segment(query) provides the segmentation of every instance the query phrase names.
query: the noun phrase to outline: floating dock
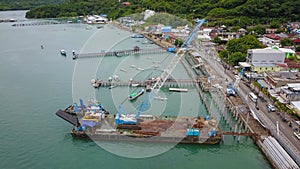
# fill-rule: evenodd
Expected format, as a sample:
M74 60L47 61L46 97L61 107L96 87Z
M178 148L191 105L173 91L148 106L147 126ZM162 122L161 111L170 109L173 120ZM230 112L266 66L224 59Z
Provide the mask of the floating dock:
M188 89L184 88L169 88L169 91L180 92L188 92Z

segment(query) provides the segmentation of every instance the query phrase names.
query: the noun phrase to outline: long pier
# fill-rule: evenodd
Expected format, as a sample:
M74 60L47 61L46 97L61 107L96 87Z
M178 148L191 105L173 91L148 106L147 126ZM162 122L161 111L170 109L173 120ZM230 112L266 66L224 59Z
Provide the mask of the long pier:
M51 25L66 24L79 24L75 22L71 22L65 21L67 22L55 21L41 21L41 22L25 23L16 23L11 25L15 27L28 26L38 26L47 25Z
M88 58L102 57L109 56L114 56L118 57L131 55L136 54L144 54L161 53L165 53L166 51L166 49L162 48L154 48L144 49L140 49L134 48L136 49L124 50L120 50L107 52L91 53L87 53L73 54L73 59Z
M132 86L145 87L148 85L150 85L156 82L155 78L154 80L138 81L103 81L99 80L98 79L99 87L109 87L114 86L114 87L118 86L123 87L128 86ZM202 79L198 78L200 79L167 79L164 85L164 87L193 87L201 82Z

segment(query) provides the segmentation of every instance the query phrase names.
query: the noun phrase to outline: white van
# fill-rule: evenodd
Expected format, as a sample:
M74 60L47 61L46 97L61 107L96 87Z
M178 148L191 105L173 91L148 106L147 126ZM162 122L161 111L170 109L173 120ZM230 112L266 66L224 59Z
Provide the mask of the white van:
M257 101L257 96L252 92L250 92L249 95L248 95L251 100L256 103Z

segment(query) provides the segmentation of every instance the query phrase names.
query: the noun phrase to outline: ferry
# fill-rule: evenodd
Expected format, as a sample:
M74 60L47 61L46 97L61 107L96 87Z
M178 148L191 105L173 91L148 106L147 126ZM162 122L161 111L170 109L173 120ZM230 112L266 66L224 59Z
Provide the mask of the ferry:
M130 101L134 100L140 96L144 93L144 89L140 89L139 92L135 93L131 93L128 97L129 102Z
M70 134L75 138L84 139L90 139L100 141L121 141L144 142L156 142L179 143L204 144L217 144L222 140L222 135L217 123L216 120L208 116L204 117L196 116L197 117L181 116L178 117L174 116L164 116L142 115L138 112L137 114L121 114L120 111L115 114L111 114L103 108L101 104L97 102L90 102L86 107L81 101L80 105L75 104L63 110L58 110L55 114L70 123L74 126Z

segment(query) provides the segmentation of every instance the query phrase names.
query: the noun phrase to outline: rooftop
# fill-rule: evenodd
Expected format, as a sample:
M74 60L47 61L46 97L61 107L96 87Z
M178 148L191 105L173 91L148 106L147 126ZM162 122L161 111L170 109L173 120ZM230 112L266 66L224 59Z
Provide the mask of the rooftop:
M284 53L282 51L270 48L266 48L264 49L250 49L250 51L252 51L254 53L268 53L272 54L277 53Z

